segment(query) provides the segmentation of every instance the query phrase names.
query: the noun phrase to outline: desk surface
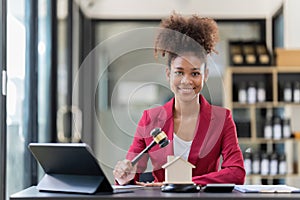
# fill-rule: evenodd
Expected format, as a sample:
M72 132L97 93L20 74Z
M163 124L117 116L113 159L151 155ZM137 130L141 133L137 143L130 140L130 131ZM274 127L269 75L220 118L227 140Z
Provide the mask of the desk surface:
M242 193L234 191L231 193L207 193L203 192L195 193L165 193L160 191L160 188L153 188L139 189L129 193L122 193L106 195L97 194L93 195L71 194L63 193L41 192L38 191L35 186L33 186L12 195L11 194L10 200L15 200L40 199L47 200L54 199L74 199L78 200L97 199L136 199L134 200L143 199L178 199L208 199L212 200L229 199L264 199L264 200L269 199L283 200L300 199L300 194L287 194L273 194L275 193L270 194L246 193Z

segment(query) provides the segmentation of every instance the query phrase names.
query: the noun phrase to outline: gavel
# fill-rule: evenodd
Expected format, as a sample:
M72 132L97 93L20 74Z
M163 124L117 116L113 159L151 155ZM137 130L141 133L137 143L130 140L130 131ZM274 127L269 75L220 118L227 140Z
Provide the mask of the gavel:
M145 153L146 153L153 147L157 144L159 144L160 148L162 148L168 145L170 141L168 140L167 136L164 131L161 131L161 128L154 128L150 133L150 134L153 138L153 141L141 152L131 161L132 166L134 166L142 157Z

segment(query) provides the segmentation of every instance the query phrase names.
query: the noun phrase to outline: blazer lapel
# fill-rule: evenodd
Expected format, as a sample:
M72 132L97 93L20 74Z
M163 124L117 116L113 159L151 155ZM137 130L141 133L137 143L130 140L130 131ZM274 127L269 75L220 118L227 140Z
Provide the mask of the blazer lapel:
M167 146L162 149L160 149L159 145L156 145L152 150L152 156L155 158L161 158L155 161L157 162L153 162L153 166L155 170L160 169L166 162L167 164L167 156L170 155L174 155L173 146L173 140L174 124L172 116L173 116L173 110L174 98L173 98L168 102L163 106L163 107L159 109L159 113L157 114L155 109L154 109L150 111L154 112L149 114L154 117L152 117L153 123L156 127L160 127L166 134L170 142Z
M200 107L200 111L197 124L195 136L191 146L190 154L189 155L188 160L191 164L196 165L198 158L199 160L200 150L206 135L212 119L211 108L211 106L201 94L200 96L200 101L201 105Z

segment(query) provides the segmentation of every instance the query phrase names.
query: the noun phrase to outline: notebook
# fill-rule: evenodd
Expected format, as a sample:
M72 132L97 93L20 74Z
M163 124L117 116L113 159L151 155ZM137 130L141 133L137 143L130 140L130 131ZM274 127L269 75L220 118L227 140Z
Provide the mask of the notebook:
M245 193L300 193L300 189L298 188L286 185L235 185L234 190Z
M114 190L112 186L103 172L89 145L82 143L30 143L29 148L35 158L40 164L46 174L37 185L37 189L41 191L59 192L78 193L92 194L97 193L106 193L110 194L115 192L119 193L119 191Z

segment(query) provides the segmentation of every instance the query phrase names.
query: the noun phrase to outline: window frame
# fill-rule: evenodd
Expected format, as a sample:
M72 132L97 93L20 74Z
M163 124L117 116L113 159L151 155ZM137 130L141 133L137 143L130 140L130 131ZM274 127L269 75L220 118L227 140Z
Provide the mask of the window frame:
M1 73L0 80L0 91L1 89L0 96L0 111L1 109L0 116L0 169L1 173L0 180L0 199L5 199L6 195L6 95L7 94L3 93L2 88L7 86L4 85L6 80L1 80L6 77L5 71L6 73L6 37L7 23L6 19L7 13L7 5L6 0L2 0L0 6L0 26L2 31L0 33L0 44L1 48L0 59L0 69ZM4 76L2 75L3 73L4 71Z

